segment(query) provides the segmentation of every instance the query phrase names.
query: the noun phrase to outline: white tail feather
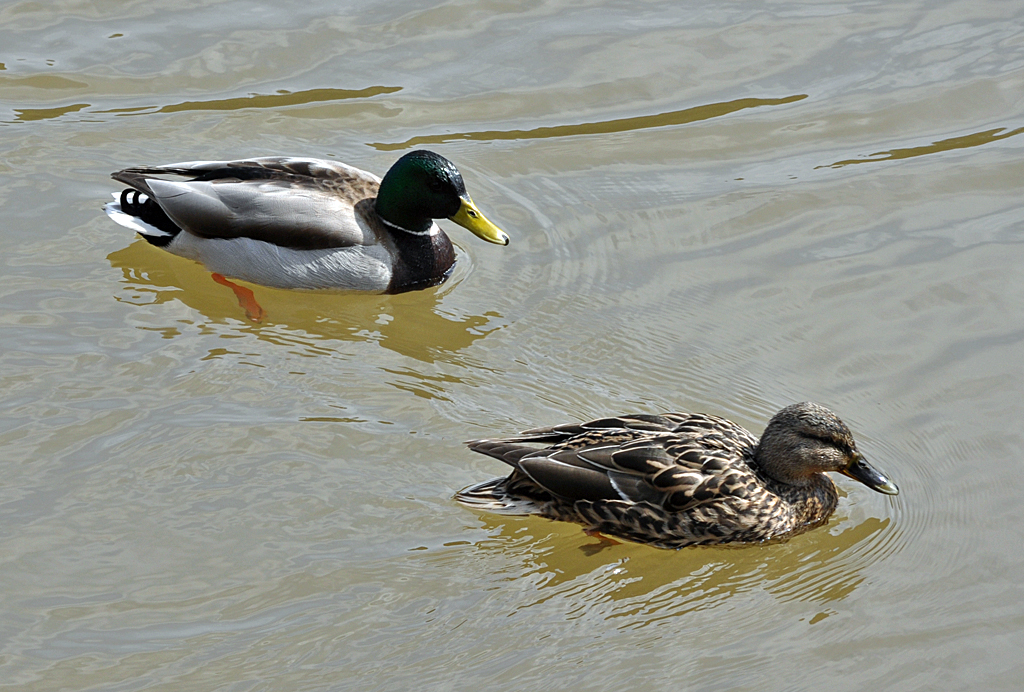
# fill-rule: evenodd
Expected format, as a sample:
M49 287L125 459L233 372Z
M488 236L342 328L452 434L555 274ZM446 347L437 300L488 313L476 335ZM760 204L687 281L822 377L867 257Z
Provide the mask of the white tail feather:
M503 483L507 478L498 478L468 487L458 492L455 496L456 501L472 508L507 515L524 515L535 514L539 512L539 507L532 500L512 497L506 494Z
M104 210L109 217L116 223L122 226L137 232L142 235L153 237L168 237L174 235L147 223L123 211L120 204L120 195L113 192L114 202L108 203L104 206ZM144 200L145 196L140 193L140 201Z

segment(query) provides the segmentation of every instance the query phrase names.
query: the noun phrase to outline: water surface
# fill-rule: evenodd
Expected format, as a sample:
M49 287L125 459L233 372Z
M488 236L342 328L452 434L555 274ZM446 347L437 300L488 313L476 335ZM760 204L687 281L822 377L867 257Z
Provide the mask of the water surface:
M495 690L556 689L1018 690L1024 671L1024 489L1020 421L1024 412L1024 205L1024 9L1010 2L458 2L251 3L234 0L38 3L16 0L0 5L0 204L0 392L0 690ZM499 462L469 453L462 440L612 413L692 410L724 415L758 432L781 406L808 398L832 407L849 423L867 457L901 486L893 499L841 478L841 506L828 526L777 545L664 551L631 544L603 546L570 524L477 514L451 500L456 489L504 473ZM447 285L401 296L316 295L255 288L267 316L255 323L202 267L159 251L106 220L99 208L117 188L108 173L132 164L279 154L331 157L382 174L396 157L426 146L457 162L478 205L513 237L507 249L482 243L449 223L460 261Z

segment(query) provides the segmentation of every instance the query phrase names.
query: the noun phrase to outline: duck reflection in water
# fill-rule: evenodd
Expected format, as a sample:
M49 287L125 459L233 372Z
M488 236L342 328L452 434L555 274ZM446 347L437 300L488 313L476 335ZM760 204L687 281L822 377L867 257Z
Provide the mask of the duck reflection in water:
M257 287L264 317L258 323L242 319L233 295L224 291L209 291L202 287L210 281L210 275L201 265L164 253L153 253L148 245L140 241L109 254L107 258L113 267L121 270L123 289L115 300L136 305L181 302L197 314L199 323L226 325L233 331L277 342L284 339L311 354L331 352L331 341L373 342L390 351L427 363L459 360L459 352L507 323L497 311L462 314L444 309L445 298L468 273L468 262L459 262L451 281L440 287L390 296L359 293L346 294L290 291ZM180 314L172 314L162 330L170 337L181 331Z

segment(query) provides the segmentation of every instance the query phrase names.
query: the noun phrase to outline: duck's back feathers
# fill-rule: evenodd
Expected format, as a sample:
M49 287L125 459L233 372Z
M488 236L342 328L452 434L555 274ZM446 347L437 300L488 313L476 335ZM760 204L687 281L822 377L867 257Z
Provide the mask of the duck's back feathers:
M600 419L588 422L535 429L505 440L482 440L469 443L471 449L499 459L521 472L552 495L567 500L622 500L655 504L671 511L681 511L705 501L734 495L742 498L756 479L750 463L757 440L745 430L723 419L699 414L666 414L659 416L635 415ZM537 442L551 445L541 449L528 445Z
M379 179L368 173L343 164L313 159L271 157L229 162L184 162L161 166L129 168L112 174L113 178L149 196L178 227L207 239L247 238L297 250L338 248L377 243L382 233L379 220L372 213L372 202L379 185ZM172 176L184 177L188 180L166 179Z
M664 413L659 415L643 414L634 414L602 418L582 423L573 423L530 429L511 439L526 442L554 442L568 439L590 431L616 430L620 429L653 432L670 432L692 418L695 414Z

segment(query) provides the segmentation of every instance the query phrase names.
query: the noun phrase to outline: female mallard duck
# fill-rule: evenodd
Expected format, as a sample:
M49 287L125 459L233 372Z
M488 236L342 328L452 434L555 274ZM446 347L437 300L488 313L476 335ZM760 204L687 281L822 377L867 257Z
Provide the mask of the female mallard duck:
M356 290L395 293L434 286L445 281L456 260L451 241L432 219L448 218L489 242L508 245L509 237L484 217L468 196L461 174L449 160L430 151L414 151L397 160L382 180L369 173L341 163L315 159L273 157L234 161L194 162L124 169L111 176L129 187L105 208L112 220L141 234L147 241L177 255L199 261L215 273L277 288ZM165 176L181 176L187 180L168 180Z
M825 523L838 504L837 488L824 472L837 471L883 494L896 495L899 489L864 459L857 449L850 430L833 412L819 405L807 402L787 406L772 418L759 441L745 429L725 419L705 414L675 413L624 416L531 430L511 439L470 441L470 449L499 459L515 468L510 475L464 489L455 496L464 504L494 511L537 515L581 523L590 530L667 548L733 542L757 542L792 535ZM550 445L539 449L522 443L541 443Z

